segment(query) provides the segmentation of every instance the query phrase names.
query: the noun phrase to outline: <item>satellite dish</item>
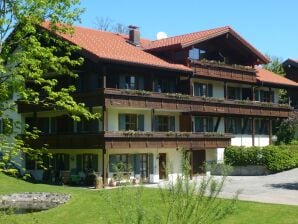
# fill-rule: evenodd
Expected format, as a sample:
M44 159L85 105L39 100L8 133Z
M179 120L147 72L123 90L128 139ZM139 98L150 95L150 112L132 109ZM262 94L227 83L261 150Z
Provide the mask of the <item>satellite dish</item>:
M162 32L158 32L156 36L157 40L159 40L164 39L168 37L166 33L161 31Z

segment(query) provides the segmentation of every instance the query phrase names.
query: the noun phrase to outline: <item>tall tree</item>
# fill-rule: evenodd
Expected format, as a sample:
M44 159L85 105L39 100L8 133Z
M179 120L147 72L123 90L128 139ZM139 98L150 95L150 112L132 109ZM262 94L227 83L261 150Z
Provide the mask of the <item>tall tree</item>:
M285 75L285 72L282 65L283 60L280 58L279 57L266 55L270 60L270 63L263 65L263 69L264 68L275 73L276 74L283 76ZM287 92L285 89L280 89L279 92L279 103L284 103L284 104L288 103L288 99Z
M86 109L84 104L76 102L70 94L75 91L75 86L65 86L62 88L58 88L58 78L61 76L78 77L72 70L83 63L83 59L74 54L79 48L58 38L53 33L71 34L73 32L72 25L74 22L79 21L79 16L83 10L79 6L79 0L53 0L49 1L41 0L0 0L0 121L0 171L9 172L13 170L11 165L15 156L23 153L28 154L34 159L38 159L42 154L40 150L34 150L29 147L23 139L19 138L18 133L24 128L17 122L11 122L11 115L16 112L18 102L46 107L50 110L62 110L69 114L73 119L78 120L82 117L89 119L97 118L98 114L92 114ZM26 132L30 138L37 138L38 130L30 133ZM44 30L40 25L47 20L48 28Z
M123 34L128 34L129 31L128 26L125 25L121 23L115 23L115 21L108 17L96 17L95 24L95 28L99 30L113 32Z
M266 55L269 59L270 57L270 63L269 63L265 65L263 65L263 69L264 68L277 74L284 76L285 74L285 72L282 65L283 60L280 58L279 57Z

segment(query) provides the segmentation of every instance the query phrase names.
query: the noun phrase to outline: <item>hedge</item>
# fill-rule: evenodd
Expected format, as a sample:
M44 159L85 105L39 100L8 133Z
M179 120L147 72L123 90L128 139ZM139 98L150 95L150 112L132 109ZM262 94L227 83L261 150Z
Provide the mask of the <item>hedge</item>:
M264 147L244 147L232 146L228 147L225 151L225 163L234 166L260 165L265 166L269 171L274 172L278 172L298 167L298 145L297 143L289 145L277 145L279 146L272 145Z

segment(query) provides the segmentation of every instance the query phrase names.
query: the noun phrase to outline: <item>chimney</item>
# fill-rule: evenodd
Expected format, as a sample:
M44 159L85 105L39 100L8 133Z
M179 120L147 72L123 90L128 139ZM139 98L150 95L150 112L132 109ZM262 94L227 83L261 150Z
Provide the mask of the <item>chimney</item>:
M134 45L136 46L140 46L140 34L139 27L131 25L127 27L129 28L129 42Z

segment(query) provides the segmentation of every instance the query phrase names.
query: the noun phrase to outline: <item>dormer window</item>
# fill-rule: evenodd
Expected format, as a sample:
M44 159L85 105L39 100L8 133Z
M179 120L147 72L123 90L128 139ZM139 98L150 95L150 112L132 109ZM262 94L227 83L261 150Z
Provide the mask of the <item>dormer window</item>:
M203 50L197 48L193 48L189 50L189 59L194 60L198 60L203 59L206 52Z

